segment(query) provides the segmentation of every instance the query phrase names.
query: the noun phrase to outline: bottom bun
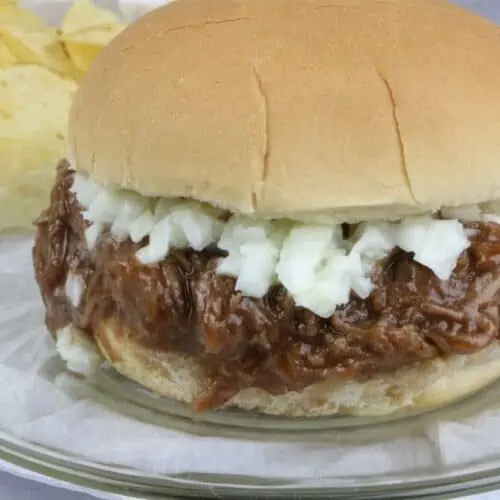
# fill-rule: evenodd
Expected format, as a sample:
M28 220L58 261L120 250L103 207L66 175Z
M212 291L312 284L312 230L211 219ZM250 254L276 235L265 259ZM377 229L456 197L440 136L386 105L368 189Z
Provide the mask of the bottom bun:
M500 377L500 346L496 344L472 355L454 355L417 363L388 374L379 375L365 382L328 380L310 386L300 392L290 392L280 395L272 395L261 389L245 389L236 394L225 406L291 417L312 417L336 414L347 414L363 416L383 416L402 409L423 411L447 404L476 392ZM208 387L209 381L199 363L192 357L157 350L143 346L134 339L129 330L113 319L101 323L94 333L100 351L118 372L157 393L177 400L189 403ZM79 334L72 328L74 339L78 342Z

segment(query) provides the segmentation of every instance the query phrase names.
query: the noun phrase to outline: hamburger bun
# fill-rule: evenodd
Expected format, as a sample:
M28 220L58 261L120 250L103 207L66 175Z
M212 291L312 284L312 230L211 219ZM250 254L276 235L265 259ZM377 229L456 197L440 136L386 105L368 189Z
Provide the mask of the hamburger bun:
M290 392L280 395L272 395L260 389L245 389L236 394L225 406L290 417L316 417L337 414L348 414L362 416L383 416L399 411L424 411L448 404L472 394L496 380L500 375L500 346L494 345L473 355L455 355L414 364L385 375L380 375L365 382L329 380L312 385L300 392ZM59 333L58 337L65 345L62 354L74 369L84 366L86 375L88 365L96 366L96 350L121 374L158 394L189 404L209 387L209 383L200 364L193 358L179 354L151 349L138 342L127 328L113 319L99 324L94 333L96 344L92 343L86 334L75 328Z
M180 0L150 13L124 31L103 52L84 79L72 107L69 128L69 142L75 166L103 184L119 186L152 196L195 198L240 213L262 217L331 218L349 222L374 218L393 218L434 209L500 199L500 134L500 69L500 27L461 8L443 1L401 0Z
M191 197L240 214L264 218L285 217L298 219L355 222L376 218L393 219L447 207L500 200L500 69L500 27L461 8L439 0L182 0L157 9L128 28L105 49L83 81L72 106L68 133L72 165L102 184L133 190L146 196ZM500 350L496 344L474 355L441 357L362 382L326 380L302 391L275 396L256 388L240 391L227 405L273 414L293 416L318 416L341 412L364 415L386 414L403 408L422 410L450 402L480 389L500 376ZM188 403L207 388L208 380L195 358L147 348L116 319L97 324L94 333L100 351L120 373L159 393Z

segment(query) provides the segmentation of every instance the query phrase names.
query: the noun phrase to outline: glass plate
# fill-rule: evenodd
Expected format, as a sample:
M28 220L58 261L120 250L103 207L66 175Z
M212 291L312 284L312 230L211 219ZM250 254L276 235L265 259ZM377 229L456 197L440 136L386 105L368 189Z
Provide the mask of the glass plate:
M468 461L456 467L444 467L437 453L434 463L419 469L373 475L365 474L344 476L298 477L294 480L260 476L185 473L166 476L92 461L55 449L22 440L6 433L0 433L0 459L55 479L104 492L117 493L144 498L155 498L195 496L205 497L208 491L216 497L241 498L290 498L294 496L304 498L344 498L349 495L358 498L443 498L484 491L500 486L500 455ZM208 436L220 439L229 438L244 441L275 443L331 443L333 451L340 445L369 447L385 440L410 439L433 423L445 420L452 422L491 409L491 401L499 401L500 384L495 384L473 397L444 409L420 415L407 415L394 419L323 418L308 420L249 415L238 411L212 412L203 416L193 416L186 406L148 393L105 367L100 373L86 394L114 411L132 418L199 436ZM53 367L60 365L53 375L57 376L63 368L55 358ZM302 458L308 460L307 451Z

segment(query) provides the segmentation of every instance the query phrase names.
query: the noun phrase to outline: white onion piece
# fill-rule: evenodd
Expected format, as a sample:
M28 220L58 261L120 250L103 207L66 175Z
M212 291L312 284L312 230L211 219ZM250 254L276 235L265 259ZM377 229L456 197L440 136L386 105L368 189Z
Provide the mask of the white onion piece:
M371 274L374 262L385 256L388 252L374 254L373 252L369 258L364 254L353 251L343 260L343 275L344 279L348 284L351 290L355 292L359 297L364 299L368 297L373 290L374 286L371 280ZM381 255L378 258L374 255Z
M219 260L217 266L217 272L222 275L229 276L238 277L241 273L243 258L240 252L231 252L228 256Z
M182 208L172 212L172 222L183 232L188 245L195 250L200 251L218 240L222 232L223 226L221 222L199 211L186 208Z
M309 290L314 285L315 279L315 270L322 262L326 256L329 250L333 249L336 242L336 235L340 229L335 227L315 226L296 226L290 232L288 236L284 241L276 271L278 277L280 281L293 295L303 293Z
M274 268L269 272L268 267L272 261L275 267L279 248L278 244L269 236L270 224L264 223L259 224L252 220L238 217L234 217L224 227L218 243L218 247L228 252L228 257L219 260L217 269L220 274L238 277L237 289L243 293L253 296L262 296L260 290L268 283L266 291L269 287L274 276ZM262 261L262 268L254 277L248 276L252 269L259 265L256 257L250 255L250 248L255 249ZM257 283L257 279L262 280Z
M405 251L414 253L414 259L430 269L442 280L448 280L454 268L461 253L471 245L462 224L455 220L434 220L428 217L420 217L411 219L400 225L397 240L398 245Z
M56 338L56 348L60 356L66 363L69 370L73 372L86 376L93 376L103 361L103 358L96 346L85 333L72 326L67 326L62 329L57 331Z
M307 308L319 316L326 318L332 315L339 306L344 304L349 301L351 287L349 277L350 267L349 256L341 255L336 256L332 256L327 262L322 270L315 274L314 285L307 290L302 291L293 296L297 305Z
M92 251L95 247L101 233L103 229L103 225L96 222L89 226L85 231L85 237L88 249Z
M170 245L174 248L184 248L190 246L187 238L182 227L174 223L173 224L172 216L170 216L171 230ZM153 234L150 236L150 239Z
M174 200L161 198L161 199L157 200L155 204L154 203L154 208L153 212L155 221L158 222L162 220L172 211L172 207L176 204Z
M261 298L266 294L274 279L275 269L279 254L279 248L269 240L260 242L250 242L243 244L240 250L241 254L241 265L239 275L236 284L236 290L242 292L251 297Z
M281 248L285 240L288 236L290 232L295 225L293 222L285 220L277 220L267 224L266 231L267 236L277 247Z
M119 209L118 218L129 221L133 221L141 215L147 208L147 202L139 196L129 194L122 198Z
M139 221L134 221L134 240L138 241L149 234L149 244L138 251L137 256L142 263L151 264L165 258L170 248L181 248L190 247L199 251L216 242L222 232L223 224L199 209L191 208L193 204L189 203L164 203L160 200L156 205L154 215L142 214ZM154 222L161 213L167 213L161 221ZM147 233L143 230L147 228Z
M351 273L351 277L352 281L351 286L353 291L361 298L367 298L370 294L374 287L370 277L375 263L388 255L395 245L395 238L394 231L388 223L376 223L374 224L360 224L350 240L352 245L350 255L352 259L358 258L360 269L356 272Z
M143 264L152 264L163 260L167 255L169 251L174 234L174 228L169 217L167 217L155 224L149 236L149 244L137 251L136 256Z
M457 221L445 221L450 223L446 235L442 228L438 228L436 224L432 226L427 235L426 243L419 253L415 255L415 260L426 266L430 269L442 280L448 280L453 272L460 254L470 246L470 242L464 233L463 228Z
M356 295L362 299L368 298L375 287L373 283L369 277L365 275L360 275L362 276L357 276L353 277L351 284L352 291L356 293Z
M75 173L74 176L71 191L74 192L80 204L84 207L88 207L97 196L101 190L106 189L99 184L89 179L84 175L79 173Z
M176 205L181 207L187 209L203 214L211 218L219 221L223 219L224 215L227 214L224 210L210 204L199 201L192 199L182 199L180 204L178 200Z
M139 216L136 220L131 223L130 228L130 237L133 243L138 243L144 239L153 229L155 222L153 214L148 210L147 210Z
M91 222L99 222L107 224L112 224L119 215L120 205L120 196L115 190L102 190L90 204L85 212L82 214L85 219Z
M400 223L396 230L395 236L396 245L408 252L419 253L424 246L429 226L434 221L430 217L425 216L421 217L413 217L409 218L404 222Z
M112 225L110 229L111 232L116 239L121 242L126 240L129 235L129 227L126 221L120 219L116 219Z
M331 285L330 283L321 282L323 283L317 283L316 291L309 290L293 297L296 305L296 306L305 308L311 311L315 314L323 318L328 318L335 312L336 308L332 307L332 303L336 302Z
M81 275L75 274L69 271L68 273L65 285L65 292L67 297L72 305L72 306L76 308L80 306L81 301L85 287L85 283Z
M224 227L217 246L223 250L230 251L239 249L241 245L247 242L252 242L265 241L267 238L265 226L256 224L252 221L248 221L242 218L234 217Z
M393 231L389 224L385 223L369 224L364 223L359 225L352 238L353 245L351 251L358 254L363 258L372 262L380 259L384 257L392 250L395 245L395 236Z

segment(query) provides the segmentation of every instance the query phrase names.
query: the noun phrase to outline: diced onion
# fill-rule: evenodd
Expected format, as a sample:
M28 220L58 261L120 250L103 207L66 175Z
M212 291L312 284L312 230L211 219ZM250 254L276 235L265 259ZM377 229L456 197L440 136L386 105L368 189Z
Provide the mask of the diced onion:
M73 372L86 376L90 376L94 375L104 360L95 345L85 333L72 326L68 326L56 332L56 347L59 354L66 363L69 370Z
M81 215L92 224L85 232L88 248L93 249L105 227L120 241L129 238L136 244L148 239L135 255L145 265L156 264L166 257L171 248L190 248L200 251L214 244L227 253L226 257L220 258L217 267L218 273L236 278L235 289L245 295L257 298L263 297L274 283L281 283L299 306L305 307L323 317L328 317L340 306L349 301L352 292L366 299L374 289L371 279L374 264L384 258L397 246L413 254L416 261L429 268L442 280L449 279L460 255L470 244L461 221L480 219L500 223L500 217L481 213L477 205L441 209L442 220L430 216L410 217L396 223L360 223L352 235L344 240L340 224L301 224L288 221L260 221L235 215L222 223L223 210L192 200L166 199L149 199L130 192L102 186L88 179L85 175L76 173L72 190L85 210ZM78 286L69 279L67 284L68 294L74 304L78 302Z
M73 307L79 307L82 299L85 287L85 283L83 279L80 275L69 272L68 273L65 285L65 291L66 295Z
M155 222L153 214L148 210L146 210L135 220L131 223L130 228L130 238L134 243L138 243L144 239L152 230L154 226Z
M96 222L91 225L85 230L85 235L87 246L90 251L94 249L98 240L103 229L103 225Z
M470 244L462 224L455 220L435 220L429 217L414 217L400 224L397 233L397 244L405 251L414 253L414 259L430 269L442 280L449 280L458 258L463 251L468 248Z
M139 250L136 255L139 260L144 264L152 264L160 261L164 259L168 253L173 239L174 228L169 217L167 217L155 224L149 236L149 244Z
M87 207L92 203L103 188L102 186L95 182L87 178L81 174L75 173L72 187L70 191L74 192L79 202L82 206Z
M259 298L263 297L267 292L273 281L275 273L275 269L279 254L279 250L271 241L263 241L261 242L249 242L242 245L241 250L241 265L240 270L236 284L236 290L241 291L249 296Z
M304 293L312 287L314 287L315 281L315 271L323 262L327 255L328 251L334 248L336 241L336 236L340 229L335 227L321 226L309 226L301 225L293 228L284 242L276 270L279 280L293 295Z
M236 290L240 291L246 295L259 298L265 295L275 278L275 270L280 251L277 233L272 233L270 224L259 224L252 220L236 217L227 224L222 232L218 246L229 253L228 257L220 260L218 266L219 273L237 277Z

